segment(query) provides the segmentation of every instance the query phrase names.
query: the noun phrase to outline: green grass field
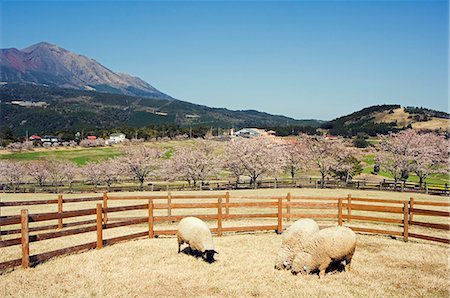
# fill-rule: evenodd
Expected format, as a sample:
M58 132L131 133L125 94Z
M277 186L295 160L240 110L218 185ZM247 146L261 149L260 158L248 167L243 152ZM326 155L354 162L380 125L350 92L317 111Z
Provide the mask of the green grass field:
M78 165L82 165L90 161L96 161L104 159L116 157L122 154L121 150L117 147L105 147L103 148L94 148L72 149L63 149L63 148L44 150L46 151L38 151L10 153L1 154L0 159L18 160L25 161L29 161L47 159L53 159L68 160L73 162Z

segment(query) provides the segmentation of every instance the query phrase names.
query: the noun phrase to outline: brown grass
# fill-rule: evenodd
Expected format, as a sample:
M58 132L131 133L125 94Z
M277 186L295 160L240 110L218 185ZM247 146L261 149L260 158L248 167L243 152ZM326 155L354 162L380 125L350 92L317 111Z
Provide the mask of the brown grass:
M358 235L358 247L354 257L352 271L332 274L321 280L315 275L305 276L293 276L289 272L273 270L273 264L277 249L281 242L281 236L271 233L231 235L215 239L216 248L220 253L217 257L217 262L211 265L193 257L183 254L176 254L177 246L175 238L145 239L119 244L99 250L58 258L27 270L21 269L0 276L0 297L7 297L76 297L97 296L120 297L128 296L177 297L193 296L208 297L248 297L252 296L271 297L304 297L308 296L335 297L388 297L448 297L449 293L447 246L436 244L412 242L406 243L378 236Z
M143 239L114 245L101 250L60 257L26 270L19 268L0 276L0 297L21 296L52 297L67 296L115 296L206 296L214 297L233 296L265 296L367 296L371 297L390 296L419 296L449 297L449 287L448 246L412 239L407 243L387 237L368 235L358 235L358 248L354 258L353 271L349 273L337 273L320 280L315 276L293 276L287 272L280 272L273 269L273 263L277 249L281 242L281 237L272 232L247 234L227 234L220 238L215 237L216 248L220 252L217 263L210 265L187 255L176 253L177 247L175 237L161 237L157 239ZM295 189L264 190L232 191L231 196L249 195L256 196L285 195L288 191L295 195L325 197L345 197L349 190ZM30 250L34 254L94 241L96 232L31 243ZM411 195L418 201L448 201L448 198L418 194L371 191L351 191L352 196L389 199L408 199ZM105 230L104 239L144 231L148 226L142 225ZM260 219L256 220L225 221L223 226L252 225L276 225L276 219ZM57 197L49 194L8 194L1 197L5 201ZM1 248L0 262L20 257L20 246ZM448 238L448 232L411 226L411 231ZM359 223L355 221L351 225L381 228L389 230L402 231L399 225ZM64 210L93 208L96 202L64 204ZM57 206L31 206L31 213L56 211ZM255 210L235 210L230 213L275 212L275 210L254 208ZM18 214L21 208L10 207L2 209L2 215ZM115 216L145 216L146 210L129 212ZM144 201L111 202L110 206L140 204ZM156 223L156 229L174 228L177 223ZM318 222L322 225L336 225L336 220ZM173 210L173 214L187 214L188 210ZM194 212L215 214L216 210L202 210ZM360 215L383 216L387 214L366 214L362 211ZM124 196L143 193L119 193ZM198 194L210 194L215 192L202 191ZM88 196L84 195L68 195L64 197ZM215 227L217 222L211 221L210 226ZM17 237L17 235L4 237L4 239ZM324 210L325 214L335 210ZM427 217L424 221L437 218ZM447 223L446 218L438 221ZM165 210L157 210L163 215ZM285 221L284 226L290 225Z

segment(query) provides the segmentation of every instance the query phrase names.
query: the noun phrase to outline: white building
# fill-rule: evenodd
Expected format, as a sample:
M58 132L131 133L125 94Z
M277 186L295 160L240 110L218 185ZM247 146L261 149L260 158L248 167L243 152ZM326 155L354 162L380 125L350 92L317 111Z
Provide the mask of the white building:
M263 129L253 128L244 128L234 133L234 136L239 137L248 138L267 137L272 137L276 134L275 133L274 131L270 131L268 132Z
M111 144L120 143L126 140L126 138L125 134L121 133L114 133L109 136L109 138L108 143Z

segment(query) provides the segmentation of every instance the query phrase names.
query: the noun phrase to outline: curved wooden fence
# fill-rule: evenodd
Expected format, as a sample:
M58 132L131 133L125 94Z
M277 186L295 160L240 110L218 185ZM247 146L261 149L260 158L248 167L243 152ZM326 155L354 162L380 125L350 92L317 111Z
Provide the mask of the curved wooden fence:
M449 244L449 202L439 202L417 201L412 198L407 201L402 200L357 198L350 195L344 198L290 196L292 195L264 197L247 196L231 197L229 193L212 195L180 195L146 196L112 196L106 193L99 197L92 197L72 199L65 199L60 194L57 199L8 202L0 203L0 208L22 207L20 214L0 217L1 234L5 239L0 240L0 250L12 246L20 246L22 258L0 262L0 270L20 266L26 267L40 263L53 257L94 248L100 249L104 246L131 239L145 237L153 238L162 235L172 235L176 233L176 229L160 228L159 223L172 223L186 216L195 216L205 220L216 222L216 227L210 229L219 236L228 232L269 231L282 232L283 226L292 220L303 218L314 218L326 225L345 225L357 232L378 234L399 237L406 241L410 238L415 238ZM87 233L96 232L96 241L56 250L30 255L30 243ZM105 239L103 231L111 229L144 224L145 228L141 232ZM63 211L64 203L96 202L95 208ZM35 205L55 205L57 210L53 212L30 214L26 207ZM120 212L140 211L145 212L145 216L133 217L119 217L114 215ZM223 223L229 221L234 224L243 219L255 221L250 225L223 226ZM144 201L140 204L126 205L128 201ZM36 225L36 223L55 221L56 224ZM122 205L111 207L107 205L117 201ZM253 225L257 220L264 220L264 224ZM176 214L176 210L184 210L182 214ZM75 221L63 223L68 219L75 219ZM417 231L410 231L416 227L421 229ZM9 226L16 227L4 229Z

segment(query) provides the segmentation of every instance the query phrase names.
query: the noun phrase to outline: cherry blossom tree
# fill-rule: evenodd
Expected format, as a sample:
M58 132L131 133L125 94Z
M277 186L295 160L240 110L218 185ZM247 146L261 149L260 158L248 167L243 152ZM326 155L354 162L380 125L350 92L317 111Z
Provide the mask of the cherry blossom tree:
M102 163L98 162L94 162L90 161L92 162L87 162L82 168L83 175L90 183L94 185L94 189L97 189L98 184L102 181L103 172L103 168Z
M21 183L26 175L27 171L26 168L23 163L14 161L0 161L0 175L2 179L7 181L13 191L16 192Z
M280 145L268 139L262 138L255 138L251 139L238 139L229 143L224 158L229 160L223 164L226 169L233 173L235 177L242 170L242 175L250 177L250 184L256 186L257 180L265 175L270 174L274 175L280 171L283 165L283 157Z
M393 176L395 183L399 180L406 180L410 172L414 172L418 176L420 188L428 176L433 173L448 172L449 147L448 140L433 133L420 133L413 129L409 129L397 133L386 136L381 136L380 151L377 158L382 168Z
M325 179L334 173L332 172L346 172L346 179L347 179L352 168L351 157L354 156L354 151L348 146L341 139L329 140L317 137L313 137L303 134L302 133L300 140L304 145L309 164L310 167L319 171L321 175L321 186L325 188Z
M283 164L284 168L288 171L291 176L292 181L294 181L295 177L298 172L306 167L307 159L306 148L304 143L297 140L292 140L281 146L281 150L283 158Z
M30 162L26 164L26 168L29 176L31 176L35 182L36 182L39 187L44 187L46 182L49 177L49 173L47 167L47 163L44 161L38 161L34 162Z
M79 173L79 168L73 163L69 161L63 161L60 163L63 180L63 181L67 182L67 183L69 187L69 192L72 192L73 183L74 183L76 177Z
M205 180L214 175L217 174L219 161L218 157L214 152L215 146L212 142L203 140L196 140L194 144L191 146L182 147L177 149L168 162L167 170L166 174L170 180L177 179L181 179L186 180L190 185L192 181L194 187L200 182L204 183Z
M408 178L409 174L413 168L414 158L416 154L416 148L413 147L417 137L417 132L411 128L397 133L393 133L386 136L378 136L381 140L380 145L380 150L377 155L376 160L380 165L383 170L387 172L394 178L395 187L400 179L404 181Z
M160 150L153 148L148 147L142 144L138 145L131 145L124 148L125 156L116 160L123 166L123 170L135 179L139 181L140 185L140 189L143 190L143 186L145 181L148 177L157 175L162 163L162 159L161 158L162 154Z
M412 145L413 150L412 155L412 161L411 170L419 177L419 185L421 189L426 179L430 174L437 173L448 173L449 146L449 142L442 137L431 133L427 133L425 134L417 134L413 139Z
M103 161L98 165L100 165L101 173L101 181L106 184L108 189L107 188L108 192L112 184L118 180L121 172L121 168L119 164L119 160L117 159L110 159Z

